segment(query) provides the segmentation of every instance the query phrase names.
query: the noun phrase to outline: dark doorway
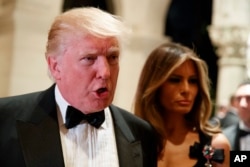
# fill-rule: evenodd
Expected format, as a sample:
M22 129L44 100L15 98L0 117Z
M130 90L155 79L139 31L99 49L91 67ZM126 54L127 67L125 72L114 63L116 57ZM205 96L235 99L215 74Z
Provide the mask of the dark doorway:
M211 92L213 100L215 98L217 81L217 72L218 68L217 65L217 56L215 52L215 49L211 43L207 28L211 24L212 8L212 0L172 0L168 13L166 18L165 35L170 36L174 42L178 42L195 50L199 54L201 58L207 62L209 69L209 76L211 80L212 84L212 88Z
M63 7L62 6L62 11L65 11L69 9L77 7L90 6L99 8L113 14L114 12L114 10L113 5L111 0L64 0Z

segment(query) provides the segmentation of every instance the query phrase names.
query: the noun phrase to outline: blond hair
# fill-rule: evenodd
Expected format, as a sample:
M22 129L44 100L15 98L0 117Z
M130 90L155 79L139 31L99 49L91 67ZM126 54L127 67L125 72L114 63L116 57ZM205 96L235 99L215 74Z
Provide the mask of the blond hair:
M48 34L47 45L45 55L47 59L50 56L58 56L62 55L67 48L67 38L74 36L85 35L89 35L94 36L100 38L116 38L119 42L124 41L124 37L130 32L129 28L125 24L119 16L113 15L100 9L92 7L83 7L81 8L74 8L67 11L57 16L52 24Z

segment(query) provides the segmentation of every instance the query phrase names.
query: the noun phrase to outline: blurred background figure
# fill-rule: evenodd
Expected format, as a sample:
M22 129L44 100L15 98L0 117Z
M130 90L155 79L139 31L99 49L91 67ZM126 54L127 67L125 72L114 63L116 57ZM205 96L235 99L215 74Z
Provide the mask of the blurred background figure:
M217 109L215 117L219 119L220 120L224 119L226 115L228 107L228 103L226 102L219 104L216 106Z
M225 112L224 118L223 116L220 120L221 128L223 129L234 124L237 124L239 122L238 113L236 106L236 97L235 99L234 95L231 95L230 99L229 100L229 105L225 106L225 107L222 106L223 109L224 107Z
M231 150L241 150L239 151L246 150L250 150L250 80L246 80L240 84L235 93L235 97L236 107L238 111L239 119L239 123L232 125L227 128L223 130L223 132L229 140L231 145Z
M238 114L236 106L236 99L233 94L232 96L231 94L229 101L230 102L225 102L218 105L217 108L216 114L211 120L212 123L219 123L221 128L223 129L227 127L238 123L239 120L238 115Z

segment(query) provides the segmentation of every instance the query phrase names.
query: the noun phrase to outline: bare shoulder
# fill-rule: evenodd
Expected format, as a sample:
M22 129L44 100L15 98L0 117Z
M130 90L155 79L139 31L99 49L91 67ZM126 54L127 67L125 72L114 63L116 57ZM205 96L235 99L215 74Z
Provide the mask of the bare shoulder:
M223 148L226 152L227 150L230 151L230 144L228 140L224 134L222 133L217 133L219 134L215 134L213 137L212 142L212 146L216 148Z
M212 139L212 147L216 148L217 149L223 149L224 151L224 159L223 163L214 163L214 165L212 166L219 167L228 167L230 164L230 158L229 160L230 154L230 144L228 140L224 134L223 133L219 133L215 135L214 135Z

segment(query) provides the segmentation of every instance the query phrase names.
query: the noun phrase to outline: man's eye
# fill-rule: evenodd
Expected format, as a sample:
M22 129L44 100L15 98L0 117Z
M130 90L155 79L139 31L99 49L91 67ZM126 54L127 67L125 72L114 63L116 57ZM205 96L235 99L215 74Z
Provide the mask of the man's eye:
M250 102L250 96L245 96L247 102Z
M85 56L87 57L83 57L81 60L84 64L89 65L93 64L96 59L96 57L92 56Z
M235 99L238 103L239 102L243 99L245 99L249 104L250 102L250 96L246 95L242 96L239 96L235 97Z
M119 60L119 56L117 55L112 55L108 56L109 65L110 64L117 64Z

